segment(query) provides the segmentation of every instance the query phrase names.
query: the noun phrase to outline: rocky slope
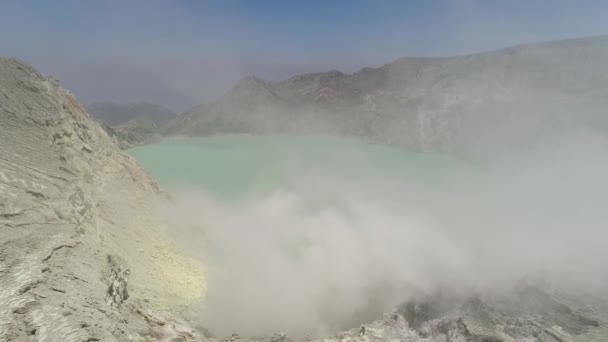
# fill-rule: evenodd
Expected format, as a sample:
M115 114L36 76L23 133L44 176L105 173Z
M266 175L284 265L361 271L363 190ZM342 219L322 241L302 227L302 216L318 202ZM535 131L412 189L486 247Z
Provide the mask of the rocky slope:
M376 141L419 149L443 151L484 157L504 148L516 148L528 146L541 136L557 134L566 126L580 125L608 131L608 119L604 114L608 96L608 36L519 46L492 52L444 58L403 58L378 68L365 68L351 75L333 71L296 76L284 81L272 82L250 77L244 79L218 101L197 107L183 115L171 125L169 132L174 134L205 135L220 132L268 133L337 134L360 136Z
M0 58L0 240L0 341L112 341L145 340L162 333L150 317L179 317L187 311L185 307L204 296L205 287L202 266L196 261L180 254L172 243L164 238L162 222L157 218L149 201L160 194L157 185L133 159L119 151L116 145L69 91L61 87L56 79L44 77L28 65L14 59Z

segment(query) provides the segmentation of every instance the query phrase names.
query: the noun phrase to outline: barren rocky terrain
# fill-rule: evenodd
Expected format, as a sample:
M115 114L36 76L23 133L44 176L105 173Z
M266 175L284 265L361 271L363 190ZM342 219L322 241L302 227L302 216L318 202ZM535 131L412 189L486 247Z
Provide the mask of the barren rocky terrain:
M159 326L151 320L153 314L163 320L184 311L183 306L204 296L205 287L202 264L180 254L169 240L163 238L161 225L145 202L160 194L157 185L134 160L122 152L68 90L61 87L56 79L44 77L30 66L14 59L2 58L0 62L0 187L0 289L0 341L110 341L144 340L160 334Z

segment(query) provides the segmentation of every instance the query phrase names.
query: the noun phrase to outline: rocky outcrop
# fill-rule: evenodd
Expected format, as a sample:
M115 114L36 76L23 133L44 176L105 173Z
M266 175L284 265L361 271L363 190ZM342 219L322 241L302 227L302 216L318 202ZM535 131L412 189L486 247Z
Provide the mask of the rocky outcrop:
M129 298L128 291L128 279L130 274L130 270L125 268L123 264L118 261L114 256L108 255L108 265L110 269L110 273L108 279L109 286L108 284L107 296L108 298L107 303L116 307L120 307L122 303Z
M14 59L0 58L0 192L0 313L0 341L116 341L145 340L158 328L149 323L141 313L152 310L162 317L180 317L189 303L199 300L204 293L204 281L201 264L181 255L162 233L163 227L148 202L159 194L158 186L132 158L121 152L113 141L90 116L70 92L62 87L56 79L45 77L28 65Z
M506 148L520 149L528 147L541 137L561 134L565 127L579 126L608 132L608 120L605 115L608 76L608 37L596 37L557 42L526 45L491 52L444 58L403 58L378 68L365 68L351 75L335 71L302 75L278 82L263 81L253 77L246 78L217 102L195 107L170 125L169 132L173 134L206 135L220 132L269 134L276 133L354 135L378 142L422 150L443 151L470 156L486 157Z
M303 338L302 341L347 342L393 341L414 342L581 342L595 342L606 341L608 337L606 302L578 295L574 297L548 292L537 287L528 285L515 292L503 296L473 295L465 297L443 293L436 293L425 299L419 299L408 302L377 320L321 339L315 338ZM262 337L241 337L236 333L223 341L258 342L292 341L289 337L281 334ZM219 341L217 338L206 336L209 341Z

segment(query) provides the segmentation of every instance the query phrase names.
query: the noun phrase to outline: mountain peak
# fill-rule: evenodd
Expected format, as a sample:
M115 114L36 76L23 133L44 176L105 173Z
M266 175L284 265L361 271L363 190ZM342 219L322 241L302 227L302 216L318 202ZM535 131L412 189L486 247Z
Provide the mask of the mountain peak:
M278 97L274 92L270 83L255 76L250 75L241 79L224 97L232 100L242 98L261 98L270 99Z
M251 86L263 84L266 84L267 82L253 75L248 75L242 78L241 78L237 84L237 86Z

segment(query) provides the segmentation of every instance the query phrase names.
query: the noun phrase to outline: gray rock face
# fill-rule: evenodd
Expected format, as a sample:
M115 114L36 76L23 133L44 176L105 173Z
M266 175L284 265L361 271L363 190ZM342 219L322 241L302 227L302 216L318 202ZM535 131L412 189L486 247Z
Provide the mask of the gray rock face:
M608 130L608 118L605 114L608 78L608 37L591 38L520 46L492 52L445 58L403 58L378 68L365 68L353 74L346 74L336 71L296 76L280 82L267 82L249 76L217 102L197 107L173 122L168 132L176 134L205 135L219 132L268 134L273 133L334 134L358 136L375 141L417 149L443 151L484 157L503 148L524 148L544 136L558 134L567 126L593 127L604 132Z
M330 341L334 342L347 341L355 342L372 341L435 342L541 342L607 341L608 335L606 324L605 301L589 298L585 299L565 296L541 290L535 286L525 286L513 293L504 296L490 296L474 295L468 298L454 297L440 293L424 300L406 303L376 321L320 339L304 338L303 341ZM254 338L240 337L234 334L228 341L240 340L244 342L259 341L289 340L289 338L281 335Z
M130 270L125 268L114 256L108 256L108 262L110 269L110 274L108 278L109 285L107 290L108 300L108 304L118 307L129 298L128 291L128 279L130 274Z
M203 291L204 284L199 265L180 256L160 234L161 229L146 201L158 194L158 186L129 156L120 152L115 143L89 115L71 93L60 86L57 80L43 76L28 65L14 59L0 58L0 290L0 341L114 341L143 340L155 330L140 313L156 310L161 317L166 317L173 307L163 299L175 295L176 307L192 299L187 294L197 291L180 285L175 279L182 272L198 276L198 290ZM158 255L164 255L164 262L158 262Z

